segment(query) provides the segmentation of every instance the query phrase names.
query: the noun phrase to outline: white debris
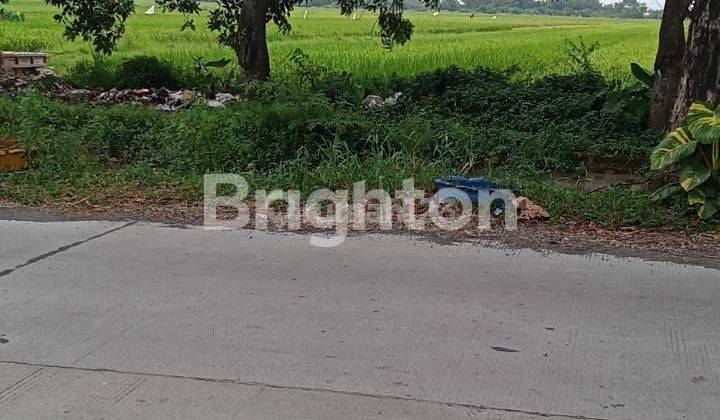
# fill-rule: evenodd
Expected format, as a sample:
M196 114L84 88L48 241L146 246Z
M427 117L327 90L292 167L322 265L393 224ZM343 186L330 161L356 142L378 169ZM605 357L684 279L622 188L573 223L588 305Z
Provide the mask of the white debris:
M225 106L225 104L224 103L217 100L208 100L207 103L208 107L217 109L218 108L224 108Z
M386 106L392 106L397 104L400 97L403 95L402 92L396 92L385 99L380 96L376 95L369 95L363 100L362 104L367 107Z
M391 96L387 98L386 99L384 105L392 106L397 104L399 98L403 95L402 92L396 92Z
M384 99L381 97L377 95L369 95L363 100L362 104L368 107L382 106L384 103Z

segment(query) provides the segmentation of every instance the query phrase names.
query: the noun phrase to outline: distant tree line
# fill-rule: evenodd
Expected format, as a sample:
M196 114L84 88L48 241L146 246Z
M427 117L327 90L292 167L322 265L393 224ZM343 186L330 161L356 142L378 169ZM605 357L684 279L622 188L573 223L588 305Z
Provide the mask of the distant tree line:
M617 3L605 5L598 0L554 0L550 1L536 0L440 0L439 4L440 10L488 13L505 13L551 15L598 17L631 18L647 18L660 19L662 11L649 9L646 4L635 0L623 0ZM331 0L307 0L307 6L335 6L337 1ZM405 5L405 9L416 9L423 8L422 4L416 4L409 2Z

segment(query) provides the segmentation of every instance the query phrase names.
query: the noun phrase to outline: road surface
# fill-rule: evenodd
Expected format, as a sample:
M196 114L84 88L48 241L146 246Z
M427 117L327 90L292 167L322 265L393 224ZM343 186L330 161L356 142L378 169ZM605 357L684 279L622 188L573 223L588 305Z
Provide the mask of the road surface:
M351 238L339 248L312 248L305 236L251 231L210 231L145 223L101 222L44 223L0 221L0 419L152 418L171 419L461 419L720 419L720 270L598 255L566 255L471 244L448 245L407 236L371 235Z

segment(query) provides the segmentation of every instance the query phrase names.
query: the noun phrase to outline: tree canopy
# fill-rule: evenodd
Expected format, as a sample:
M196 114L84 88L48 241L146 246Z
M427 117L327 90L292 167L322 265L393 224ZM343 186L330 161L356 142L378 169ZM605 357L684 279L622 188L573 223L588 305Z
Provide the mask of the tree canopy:
M111 53L116 47L117 42L124 35L126 19L134 12L134 0L95 0L91 1L77 0L45 0L49 4L61 9L54 17L56 21L65 25L65 36L72 40L79 38L92 43L96 51L107 54Z

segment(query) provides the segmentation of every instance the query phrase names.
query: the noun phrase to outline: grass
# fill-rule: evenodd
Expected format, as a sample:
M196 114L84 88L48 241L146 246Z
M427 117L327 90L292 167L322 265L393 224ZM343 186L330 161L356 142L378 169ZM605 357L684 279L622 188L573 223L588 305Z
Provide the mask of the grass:
M411 11L407 13L416 28L412 41L391 51L383 49L378 38L375 15L364 13L356 20L340 17L338 9L310 9L309 19L303 19L304 9L300 9L292 15L293 32L282 35L270 24L269 44L275 75L281 76L289 71L287 57L292 50L299 47L316 62L336 71L348 71L360 78L387 78L394 73L400 76L411 76L454 65L466 68L480 66L501 69L518 64L526 73L539 76L567 71L564 52L564 39L582 37L589 42L598 42L599 50L592 56L596 66L607 78L633 82L627 65L634 61L651 68L657 43L658 21L512 15L500 15L494 20L489 15L477 14L471 19L467 13L446 12L434 18L430 13ZM179 31L183 16L176 14L158 14L149 16L142 13L150 3L142 0L136 7L138 14L129 19L127 33L120 43L113 60L140 55L156 56L180 65L190 65L194 57L213 59L225 57L233 58L230 50L217 45L214 34L205 27L206 13L197 18L197 31ZM92 47L86 42L67 42L62 36L63 28L52 20L55 10L39 0L11 0L10 8L25 13L26 22L0 22L0 50L42 50L51 54L51 63L61 72L67 72L77 61L92 59Z
M647 193L620 186L589 194L581 190L563 188L549 181L548 172L582 173L586 169L577 156L624 156L629 159L647 156L658 135L643 129L628 96L612 103L610 93L635 82L628 69L631 61L652 67L659 25L658 21L510 15L499 15L496 20L481 14L443 13L435 18L429 13L407 12L417 30L411 42L390 51L381 48L373 15L366 13L357 20L345 19L334 9L311 9L306 20L301 9L292 17L293 32L281 35L271 24L269 39L275 81L258 98L215 111L202 107L170 114L135 106L98 107L66 104L33 95L10 98L0 95L0 135L16 136L31 153L32 170L0 175L0 197L31 204L57 201L105 204L142 195L156 200L200 201L204 172L231 172L245 175L253 188L300 189L305 195L316 188L346 189L361 179L371 188L398 189L403 178L414 177L417 185L431 186L433 178L458 173L487 175L546 207L556 220L583 220L614 228L627 225L693 227L696 221L684 203L651 203ZM181 32L182 16L173 14L143 15L148 2L139 2L116 54L109 58L110 68L128 57L155 56L178 68L191 67L195 59L233 58L229 50L217 45L214 35L204 26L206 15L198 17L198 30ZM51 64L65 75L94 57L89 43L65 41L61 26L52 21L53 10L40 1L11 0L10 7L27 15L25 22L0 22L0 50L42 50L50 53ZM359 106L357 90L366 92L380 80L408 93L408 100L388 110L373 110ZM599 46L590 59L600 75L556 76L570 73L564 40L581 38ZM314 64L329 68L330 79L310 82L301 80L288 55L300 47ZM88 78L102 77L105 64L99 63L98 73L86 72ZM513 65L521 70L511 77L501 71ZM352 72L353 78L333 79L338 72Z
M202 174L223 172L243 175L253 189L298 189L305 196L317 188L350 189L355 182L365 180L369 188L383 188L392 193L405 178L414 178L417 186L430 187L434 178L460 173L486 175L547 207L556 220L584 220L615 228L630 225L687 227L693 219L683 203L666 206L651 202L647 193L621 186L593 194L554 185L547 172L583 170L577 154L592 156L618 155L633 158L646 156L658 136L642 129L638 119L627 112L628 104L602 105L608 84L595 76L550 77L535 81L515 80L503 73L481 68L470 72L450 69L405 80L407 97L391 109L370 109L353 102L337 102L325 95L319 87L296 83L271 82L253 101L244 101L216 111L202 106L170 114L140 106L113 106L71 105L34 95L11 98L0 96L0 135L16 136L31 153L32 170L0 175L0 197L23 203L83 202L92 205L106 205L143 195L152 199L196 202L202 199Z

